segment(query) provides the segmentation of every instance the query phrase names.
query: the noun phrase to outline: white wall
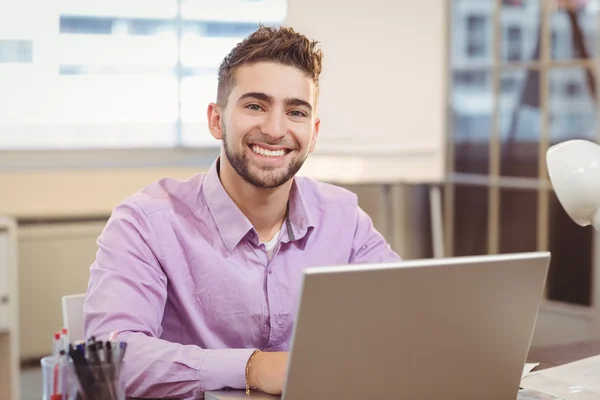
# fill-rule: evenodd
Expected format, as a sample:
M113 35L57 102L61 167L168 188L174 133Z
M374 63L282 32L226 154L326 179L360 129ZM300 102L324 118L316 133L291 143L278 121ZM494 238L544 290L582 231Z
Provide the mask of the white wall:
M378 0L350 0L342 2L322 0L290 0L286 24L318 41L324 52L321 92L318 113L322 119L319 140L315 154L306 164L301 172L322 179L335 179L347 183L397 181L418 183L442 181L445 176L446 147L445 143L448 63L447 58L447 2L438 0L400 1ZM322 159L331 153L335 155L335 163L328 165Z

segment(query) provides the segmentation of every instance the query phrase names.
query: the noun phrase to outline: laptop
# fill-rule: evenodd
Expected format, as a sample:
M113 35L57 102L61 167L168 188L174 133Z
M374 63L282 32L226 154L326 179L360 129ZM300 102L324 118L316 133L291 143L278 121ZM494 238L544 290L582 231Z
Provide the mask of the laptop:
M528 253L431 259L379 264L308 268L304 272L300 302L293 334L283 400L360 399L392 398L396 399L493 400L516 399L544 290L550 259L549 252ZM205 392L206 400L223 400L246 398L271 400L281 398L255 392L249 396L243 391L225 391Z

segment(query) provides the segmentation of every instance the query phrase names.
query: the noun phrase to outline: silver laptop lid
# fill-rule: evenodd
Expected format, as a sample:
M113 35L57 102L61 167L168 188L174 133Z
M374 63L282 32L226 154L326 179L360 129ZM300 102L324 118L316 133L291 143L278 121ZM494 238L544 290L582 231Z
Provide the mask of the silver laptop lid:
M392 264L364 265L312 268L305 270L301 298L295 327L286 385L283 396L284 400L353 399L376 398L414 399L500 400L516 398L522 371L530 343L549 265L550 254L546 252L408 261Z

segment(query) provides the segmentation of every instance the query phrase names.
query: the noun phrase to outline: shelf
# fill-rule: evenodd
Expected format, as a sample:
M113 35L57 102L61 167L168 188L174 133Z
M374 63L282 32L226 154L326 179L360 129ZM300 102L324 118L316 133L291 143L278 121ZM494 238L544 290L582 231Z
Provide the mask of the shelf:
M0 292L2 299L0 309L0 400L16 400L20 399L19 392L19 339L17 311L18 307L16 300L18 296L17 257L16 223L14 219L0 216ZM8 297L11 301L7 302Z

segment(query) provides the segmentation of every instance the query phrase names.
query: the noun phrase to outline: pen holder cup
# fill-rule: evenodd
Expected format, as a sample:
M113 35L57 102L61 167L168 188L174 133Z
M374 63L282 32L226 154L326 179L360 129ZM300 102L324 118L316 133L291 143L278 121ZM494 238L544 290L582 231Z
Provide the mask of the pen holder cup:
M42 379L42 400L68 400L72 399L68 395L73 384L70 367L68 362L65 358L59 359L58 357L50 356L46 356L41 359Z
M76 395L71 399L76 400L125 400L125 385L120 372L120 367L110 364L78 366L71 362L70 367L73 391Z
M126 400L125 387L119 367L107 364L78 366L65 358L58 359L52 356L48 356L41 359L43 386L42 400Z

